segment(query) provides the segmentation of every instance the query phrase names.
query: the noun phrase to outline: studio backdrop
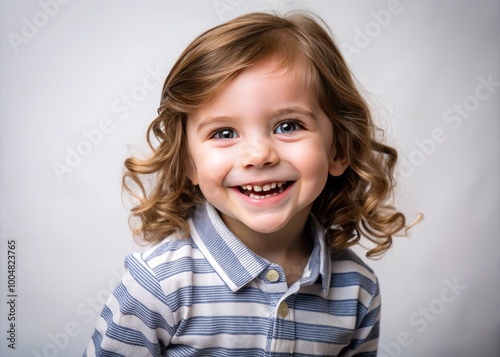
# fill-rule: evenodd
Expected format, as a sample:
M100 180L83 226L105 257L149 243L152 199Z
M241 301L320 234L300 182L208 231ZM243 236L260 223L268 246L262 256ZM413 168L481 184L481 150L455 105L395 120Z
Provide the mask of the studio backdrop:
M375 121L384 132L385 140L399 150L400 158L397 170L398 186L394 204L404 211L410 221L423 212L425 219L411 230L409 237L396 239L393 247L381 261L366 260L379 276L383 304L379 356L434 357L500 356L500 189L500 68L500 2L496 0L417 0L338 1L324 0L292 1L280 0L86 1L54 0L20 1L0 0L1 49L0 54L0 356L80 356L91 336L102 306L122 276L125 255L143 249L134 243L127 221L130 206L120 193L123 162L131 153L143 150L147 125L155 117L165 76L183 49L201 32L241 14L254 11L275 11L282 13L302 8L320 15L330 27L372 109Z

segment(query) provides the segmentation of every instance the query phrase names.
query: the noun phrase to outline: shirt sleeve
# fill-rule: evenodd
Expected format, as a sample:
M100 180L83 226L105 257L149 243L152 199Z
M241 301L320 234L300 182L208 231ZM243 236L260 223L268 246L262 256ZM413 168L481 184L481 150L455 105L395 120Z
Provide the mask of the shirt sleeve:
M351 343L340 352L339 357L363 356L364 357L376 357L377 353L380 333L381 303L381 298L378 280L377 278L371 292L371 300L367 307L358 307L358 313L359 321L356 328L353 333Z
M104 356L108 357L129 356L160 356L169 344L171 337L175 332L172 314L168 304L167 298L154 273L137 252L136 254L129 255L125 261L126 273L106 303L97 322L95 330L85 352L84 357Z

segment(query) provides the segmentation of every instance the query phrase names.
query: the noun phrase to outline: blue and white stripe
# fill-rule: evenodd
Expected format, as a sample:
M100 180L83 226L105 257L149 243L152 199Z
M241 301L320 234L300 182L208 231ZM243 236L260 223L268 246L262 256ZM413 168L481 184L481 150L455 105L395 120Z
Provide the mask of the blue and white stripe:
M213 207L208 204L197 210L190 221L191 235L187 240L172 235L147 252L133 254L126 258L126 274L104 307L84 356L330 356L376 356L379 335L380 301L378 281L373 272L351 251L346 251L332 259L324 241L322 227L311 217L310 228L314 238L314 248L302 278L289 288L282 268L254 254L226 227ZM267 281L266 274L270 269L278 271L281 277L275 282ZM279 306L284 303L289 307L285 316L279 315Z

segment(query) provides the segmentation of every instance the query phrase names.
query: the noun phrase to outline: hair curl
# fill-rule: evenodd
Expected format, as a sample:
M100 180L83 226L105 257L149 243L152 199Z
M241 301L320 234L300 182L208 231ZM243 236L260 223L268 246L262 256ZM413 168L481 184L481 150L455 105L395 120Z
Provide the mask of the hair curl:
M315 200L312 211L316 217L327 229L326 236L333 251L341 251L359 242L363 234L376 245L366 253L369 258L380 255L392 246L392 236L406 227L405 216L388 204L395 184L393 174L398 152L376 140L374 124L367 104L357 89L346 63L327 30L327 26L314 16L302 13L291 13L284 17L262 13L251 13L222 24L200 35L185 49L166 78L157 118L149 125L147 140L152 153L148 158L131 157L126 160L123 181L124 190L139 202L131 211L131 218L140 218L141 224L132 231L148 242L160 241L174 232L189 233L187 221L195 205L204 201L203 194L188 179L191 162L187 146L185 126L187 116L208 103L221 91L228 82L246 69L270 59L278 60L281 67L299 67L302 79L316 88L320 107L332 121L337 155L349 159L349 166L342 176L336 177L330 176L320 196Z

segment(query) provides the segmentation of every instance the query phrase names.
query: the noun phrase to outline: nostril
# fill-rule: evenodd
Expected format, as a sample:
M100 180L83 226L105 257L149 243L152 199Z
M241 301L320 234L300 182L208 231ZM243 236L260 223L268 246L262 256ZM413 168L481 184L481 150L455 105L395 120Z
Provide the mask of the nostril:
M268 167L276 165L279 161L279 156L277 152L273 148L268 146L262 147L257 147L253 146L251 150L248 151L242 155L242 162L244 167Z

